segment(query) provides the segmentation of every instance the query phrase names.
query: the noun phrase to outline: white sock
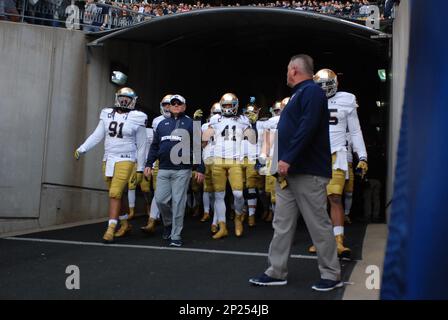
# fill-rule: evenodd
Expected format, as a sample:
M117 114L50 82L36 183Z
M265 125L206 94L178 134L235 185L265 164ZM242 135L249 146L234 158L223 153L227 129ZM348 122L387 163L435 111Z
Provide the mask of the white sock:
M204 192L203 194L203 198L204 212L210 213L210 193L208 192Z
M214 225L218 225L218 216L215 212L213 216L213 220L212 224Z
M131 208L135 208L136 196L136 191L135 189L133 190L128 190L128 199L129 207Z
M345 210L345 215L349 215L352 206L353 194L351 193L345 193L345 207L344 212Z
M234 209L236 214L242 214L244 205L244 202L243 191L239 191L237 190L232 192L234 197Z
M225 197L225 192L215 192L214 214L217 216L217 221L220 222L226 222L226 207L224 199Z
M119 216L119 220L122 221L123 220L127 220L128 218L128 214L124 214L124 215Z
M159 215L159 213L155 200L155 198L153 198L151 204L150 213L150 217L154 219L158 219Z
M344 227L342 226L335 226L333 227L334 235L334 236L343 235L344 233Z
M115 219L109 219L108 225L115 224L115 225L119 222Z

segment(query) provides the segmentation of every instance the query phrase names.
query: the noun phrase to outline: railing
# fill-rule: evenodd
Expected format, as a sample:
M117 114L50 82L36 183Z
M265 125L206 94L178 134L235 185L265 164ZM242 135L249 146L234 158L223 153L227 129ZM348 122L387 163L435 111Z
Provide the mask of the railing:
M93 3L87 3L71 0L17 0L14 10L7 10L7 2L13 2L13 0L0 0L0 20L2 16L7 17L12 21L66 28L71 29L81 29L87 32L93 32L118 28L136 24L151 19L151 15L134 11L129 9L114 6L107 4ZM4 5L2 10L2 1Z
M107 4L72 0L0 0L0 20L7 18L12 21L66 28L71 29L83 30L86 32L93 32L118 28L134 25L141 22L146 21L156 17L148 13L143 13L128 9ZM320 12L310 8L305 7L303 8L287 8L285 9L308 11L334 16L363 24L369 16L369 12ZM127 0L127 4L132 5L133 0ZM195 9L198 10L207 10L205 9Z

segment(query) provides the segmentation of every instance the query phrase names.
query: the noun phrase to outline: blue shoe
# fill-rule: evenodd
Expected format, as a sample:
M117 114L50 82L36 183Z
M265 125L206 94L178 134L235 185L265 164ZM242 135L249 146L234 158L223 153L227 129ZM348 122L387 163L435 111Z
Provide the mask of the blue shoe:
M321 280L312 286L312 289L318 291L327 292L325 291L330 291L336 288L340 288L344 286L344 283L341 281L337 281L325 279L321 279Z
M181 240L171 240L170 245L170 246L175 247L181 247L183 243L182 242Z
M163 228L162 239L164 240L168 240L170 239L172 227L170 226L168 226Z
M285 285L287 284L287 280L277 279L271 277L263 273L261 276L249 279L249 282L255 285L262 286L274 286Z

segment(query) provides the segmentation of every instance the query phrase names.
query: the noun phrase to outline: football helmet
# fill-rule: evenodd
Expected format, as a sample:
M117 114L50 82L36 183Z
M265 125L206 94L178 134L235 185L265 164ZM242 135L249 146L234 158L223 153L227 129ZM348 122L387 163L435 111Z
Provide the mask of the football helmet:
M285 98L281 101L282 106L282 109L289 103L290 99L290 97L287 97Z
M283 108L282 102L280 101L276 101L270 109L272 116L276 116L280 115L281 112Z
M165 116L166 117L170 117L170 113L169 108L172 95L173 94L169 94L165 96L164 96L161 101L160 104L160 111L161 115Z
M222 114L222 110L221 106L219 102L217 102L213 104L211 108L210 113L212 115L218 114Z
M338 82L336 73L329 69L321 69L315 74L313 78L314 82L320 86L324 91L325 92L327 97L331 97L335 95L337 92L338 86Z
M112 72L111 81L114 83L120 86L124 86L126 84L127 80L127 76L123 73L119 71L114 71Z
M235 94L231 93L227 93L222 96L220 100L220 104L222 109L222 115L225 116L229 117L237 115L239 105L239 101Z
M253 103L249 103L243 110L244 113L251 123L255 123L258 119L259 112L259 108Z
M134 110L135 108L136 102L138 97L137 97L136 93L132 89L128 87L126 87L119 89L116 93L115 103L115 107L118 108L130 110Z

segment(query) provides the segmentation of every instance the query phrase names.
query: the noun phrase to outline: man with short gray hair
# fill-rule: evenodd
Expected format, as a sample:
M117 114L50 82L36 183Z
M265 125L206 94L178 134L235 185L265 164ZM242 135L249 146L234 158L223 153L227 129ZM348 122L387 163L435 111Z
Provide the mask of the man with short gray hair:
M332 224L327 212L327 200L326 187L331 177L331 156L329 136L329 116L326 96L323 90L313 82L314 67L312 58L307 55L297 55L292 57L289 63L287 73L287 85L292 88L293 94L288 104L284 107L277 127L278 131L278 172L281 183L276 183L276 192L277 200L273 223L274 235L270 245L268 260L269 267L261 276L249 279L250 283L262 286L283 285L287 284L287 264L293 241L299 213L302 215L314 244L317 248L318 263L321 280L311 287L318 291L328 291L344 286L340 279L340 266L337 256L335 240L333 236Z

